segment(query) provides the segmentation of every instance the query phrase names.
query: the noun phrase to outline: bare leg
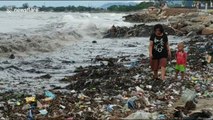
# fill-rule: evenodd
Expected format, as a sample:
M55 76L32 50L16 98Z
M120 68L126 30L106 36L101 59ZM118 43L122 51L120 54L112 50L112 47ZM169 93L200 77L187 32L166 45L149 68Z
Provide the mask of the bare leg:
M181 72L181 78L183 81L185 74L184 72Z
M155 70L154 73L154 79L157 79L158 77L158 70Z
M176 70L175 79L177 80L179 72L180 71Z
M161 67L161 79L164 80L165 80L165 77L166 67Z

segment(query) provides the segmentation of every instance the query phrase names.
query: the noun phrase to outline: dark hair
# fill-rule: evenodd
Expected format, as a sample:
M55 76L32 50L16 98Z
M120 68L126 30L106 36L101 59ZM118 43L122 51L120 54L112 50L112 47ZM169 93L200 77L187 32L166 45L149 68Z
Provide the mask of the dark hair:
M162 25L160 24L156 24L154 27L154 31L155 33L156 29L159 29L162 34L164 31L164 29Z

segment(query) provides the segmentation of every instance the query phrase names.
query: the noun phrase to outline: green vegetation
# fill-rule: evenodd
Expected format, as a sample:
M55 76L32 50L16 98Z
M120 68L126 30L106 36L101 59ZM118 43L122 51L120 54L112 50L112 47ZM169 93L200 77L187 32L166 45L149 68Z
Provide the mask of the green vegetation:
M129 6L123 5L114 5L107 8L108 11L119 12L120 12L135 11L145 9L151 6L153 6L153 2L141 2L141 3L134 6L130 5Z
M56 12L101 12L105 11L114 12L122 12L135 11L147 8L153 5L153 3L151 2L142 2L136 5L128 5L130 6L122 5L115 5L111 6L106 9L101 8L97 8L81 6L66 6L54 7L50 7L42 6L40 7L34 6L30 8L38 8L40 12L41 11L49 12L47 11ZM13 7L4 6L0 7L0 11L6 11L9 7L10 11L16 9L25 9L29 7L28 3L24 3L21 7L11 6Z
M62 7L64 6L58 7L47 7L43 6L39 8L39 11L46 11L61 12L70 12L68 11L73 12L86 12L99 11L103 11L104 9L99 8L95 8L82 6L74 7L76 6L72 6Z

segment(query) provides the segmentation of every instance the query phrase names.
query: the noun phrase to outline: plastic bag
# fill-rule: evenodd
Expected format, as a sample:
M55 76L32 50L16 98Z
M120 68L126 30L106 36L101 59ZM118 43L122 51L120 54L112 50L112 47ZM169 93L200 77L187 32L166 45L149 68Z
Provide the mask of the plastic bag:
M129 115L128 117L124 118L125 119L150 119L151 115L152 117L151 113L146 112L142 110L138 111Z
M194 100L194 99L196 96L196 92L189 89L185 89L182 94L181 99L182 101L186 103L188 101Z

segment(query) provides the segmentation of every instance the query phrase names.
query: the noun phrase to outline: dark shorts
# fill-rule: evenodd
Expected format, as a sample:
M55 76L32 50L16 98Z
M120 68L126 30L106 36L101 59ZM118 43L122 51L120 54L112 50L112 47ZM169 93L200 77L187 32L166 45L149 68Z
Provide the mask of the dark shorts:
M166 67L167 63L167 58L161 58L159 59L152 59L150 60L151 68L154 72L155 71L161 68L162 67Z

